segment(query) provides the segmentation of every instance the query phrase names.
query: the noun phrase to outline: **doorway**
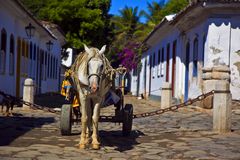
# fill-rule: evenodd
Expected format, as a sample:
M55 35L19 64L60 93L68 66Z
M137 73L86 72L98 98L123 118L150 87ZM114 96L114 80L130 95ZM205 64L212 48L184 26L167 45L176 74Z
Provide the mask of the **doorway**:
M187 101L188 99L188 95L189 81L189 62L190 54L189 56L190 52L190 46L189 41L186 45L186 53L185 68L185 84L184 97L184 101Z

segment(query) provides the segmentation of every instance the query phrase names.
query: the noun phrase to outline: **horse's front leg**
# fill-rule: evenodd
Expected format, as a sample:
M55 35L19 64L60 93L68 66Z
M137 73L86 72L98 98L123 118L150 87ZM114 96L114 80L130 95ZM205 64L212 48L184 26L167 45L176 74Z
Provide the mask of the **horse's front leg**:
M85 96L81 96L80 94L81 110L82 115L81 119L82 129L81 133L80 138L79 148L82 149L86 148L86 139L87 123L88 118L87 115L87 109L86 98Z
M87 118L88 116L87 122L87 126L86 135L85 144L89 144L91 141L91 132L92 118L91 120L92 114L92 108L91 104L92 106L91 101L90 99L87 99L86 107L88 108L86 108L87 114Z
M95 149L99 149L100 147L99 137L98 132L98 125L100 114L100 103L95 103L93 111L92 122L93 129L92 138L92 148Z

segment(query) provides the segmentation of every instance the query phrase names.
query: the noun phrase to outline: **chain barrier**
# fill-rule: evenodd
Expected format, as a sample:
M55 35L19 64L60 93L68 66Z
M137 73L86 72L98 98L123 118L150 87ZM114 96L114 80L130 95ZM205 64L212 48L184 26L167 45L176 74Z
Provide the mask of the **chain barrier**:
M25 101L23 99L13 96L9 94L7 94L2 91L0 91L0 95L1 95L5 98L12 101L17 102L21 103L19 104L24 104L30 107L31 109L36 110L41 110L53 113L58 113L58 111L57 111L52 108L51 108L44 106L39 105Z
M213 90L209 92L204 94L200 95L197 97L196 98L187 100L187 101L180 104L177 104L164 109L161 109L153 111L143 113L135 114L133 115L133 119L139 118L148 117L156 115L159 115L170 111L174 111L184 107L192 104L198 101L200 101L204 99L209 96L213 95L215 93L225 93L225 91L215 91ZM18 98L0 91L0 95L8 99L11 99L15 101L17 100L18 101L22 104L24 104L30 107L31 109L36 110L42 110L47 112L56 113L60 113L52 108L48 108L50 107L43 106L28 102L25 101L20 98ZM100 116L100 119L114 119L115 116Z
M183 103L174 105L164 109L161 109L149 112L142 113L138 114L134 114L133 117L133 119L139 118L148 117L156 115L158 115L162 114L166 112L178 110L179 108L183 108L184 107L192 104L198 101L200 101L204 99L209 96L213 95L214 93L214 91L209 91L211 92L208 92L204 94L200 95L197 97L193 99L190 99Z

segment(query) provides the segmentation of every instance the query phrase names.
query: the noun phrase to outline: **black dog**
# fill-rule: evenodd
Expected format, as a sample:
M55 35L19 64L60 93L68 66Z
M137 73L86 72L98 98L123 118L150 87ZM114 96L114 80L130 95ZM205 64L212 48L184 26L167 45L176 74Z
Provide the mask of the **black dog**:
M3 97L1 104L2 108L1 106L1 111L3 114L4 115L8 116L12 116L13 107L15 103L15 100L9 97ZM6 106L6 111L4 114L3 108L4 110L4 106Z

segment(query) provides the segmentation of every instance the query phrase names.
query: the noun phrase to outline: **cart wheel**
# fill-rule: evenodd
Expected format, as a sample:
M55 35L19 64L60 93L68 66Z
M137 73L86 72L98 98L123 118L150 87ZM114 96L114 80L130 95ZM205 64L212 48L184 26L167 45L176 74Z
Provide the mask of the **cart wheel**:
M72 106L69 104L66 104L62 105L61 113L60 122L60 126L61 134L64 135L69 135L71 134L72 122Z
M130 135L132 129L133 113L133 105L131 104L126 104L123 111L123 123L122 130L123 136L127 136Z

